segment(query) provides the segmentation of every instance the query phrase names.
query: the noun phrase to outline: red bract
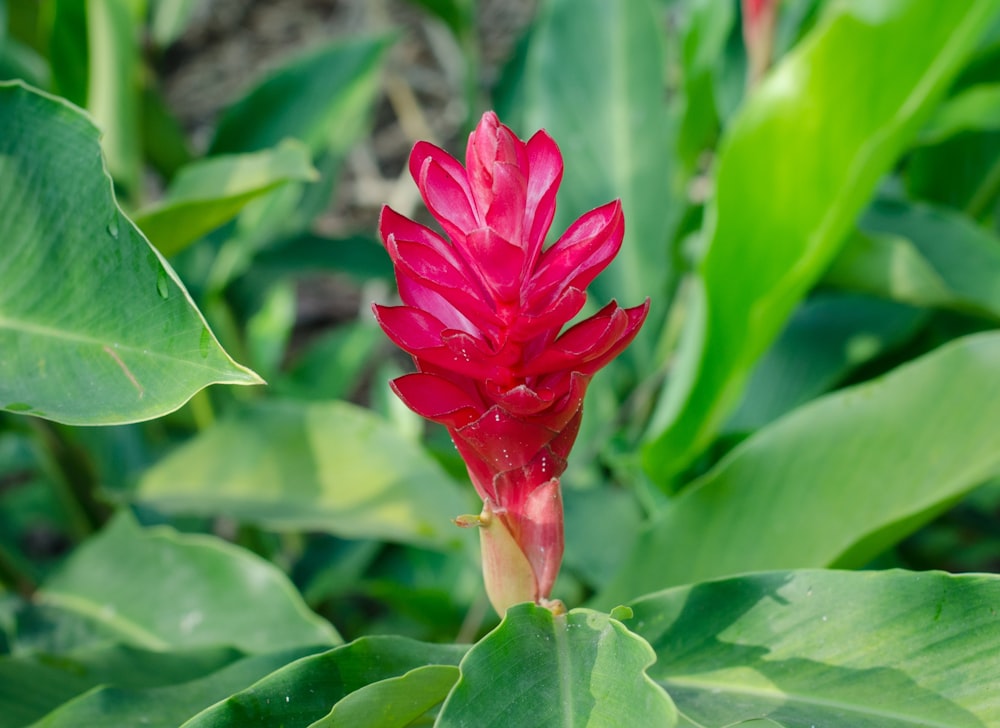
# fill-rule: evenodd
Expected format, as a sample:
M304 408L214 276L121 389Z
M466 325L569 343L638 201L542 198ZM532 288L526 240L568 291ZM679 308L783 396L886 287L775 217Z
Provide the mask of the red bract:
M625 229L620 202L612 202L582 215L552 246L543 246L555 212L555 198L564 167L557 145L543 130L524 143L488 111L468 140L465 167L443 150L423 141L416 144L410 156L410 171L429 210L444 230L445 237L384 207L379 231L393 262L403 306L374 306L375 315L388 337L413 356L418 372L394 380L391 387L413 411L447 427L484 502L484 514L474 522L483 527L484 571L491 600L500 613L513 602L548 599L563 553L563 521L559 481L580 423L584 393L592 375L628 346L646 317L648 304L624 310L614 302L560 334L561 329L585 305L585 289L619 251Z

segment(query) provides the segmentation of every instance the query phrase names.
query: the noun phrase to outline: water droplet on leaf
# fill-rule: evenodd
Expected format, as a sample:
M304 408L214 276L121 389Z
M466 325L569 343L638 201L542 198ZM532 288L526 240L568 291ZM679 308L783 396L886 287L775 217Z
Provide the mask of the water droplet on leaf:
M114 239L118 239L119 235L119 226L118 217L116 216L107 224L107 231Z
M156 288L158 293L162 299L167 299L169 295L169 287L168 276L164 268L160 267L157 274Z

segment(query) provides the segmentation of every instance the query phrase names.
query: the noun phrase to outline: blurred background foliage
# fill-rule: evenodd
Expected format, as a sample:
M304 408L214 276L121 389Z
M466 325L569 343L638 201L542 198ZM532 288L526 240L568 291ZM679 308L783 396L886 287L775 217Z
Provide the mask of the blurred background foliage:
M590 306L652 298L651 318L629 352L594 379L565 485L567 551L556 594L570 604L622 602L668 586L758 569L831 566L1000 571L1000 238L1000 17L993 2L876 4L791 0L780 3L770 78L750 85L738 3L712 0L361 1L0 0L0 79L18 80L85 109L96 126L121 219L87 148L98 136L80 119L73 136L54 126L60 114L14 85L3 88L3 125L20 113L23 162L53 154L50 238L34 219L11 219L5 231L37 236L35 258L0 256L0 312L17 319L17 300L50 310L61 328L94 337L94 350L71 354L95 366L86 378L68 365L51 375L51 402L31 401L4 384L0 433L0 655L95 648L113 634L138 651L168 644L199 651L206 674L246 654L390 633L439 642L471 641L495 624L482 589L473 534L455 530L449 519L479 509L461 463L442 428L425 424L392 397L385 382L410 366L377 329L367 307L394 296L392 269L374 231L383 202L408 215L424 215L404 162L414 141L427 138L462 156L465 137L484 109L493 108L523 138L545 127L563 150L566 170L554 231L610 198L622 198L628 227L622 254L592 289ZM140 230L160 255L135 254L145 279L118 290L98 259L123 236L141 245ZM140 290L176 304L170 328L129 340ZM0 345L22 347L0 376L14 382L18 363L71 356L48 341L6 338ZM78 245L96 256L69 285L53 246L80 229ZM273 618L274 635L207 617L237 614L236 593ZM115 402L123 371L143 382L145 414ZM0 199L9 202L30 177L27 165L0 173ZM61 700L52 694L0 725L25 726ZM117 328L110 333L85 306L103 296ZM97 595L117 594L118 615L96 613ZM256 371L268 386L201 388L213 382L252 383ZM158 357L191 366L190 377L157 366ZM193 583L208 585L182 606L175 596ZM65 700L88 686L60 684ZM131 348L102 353L119 335ZM38 296L11 293L29 279Z

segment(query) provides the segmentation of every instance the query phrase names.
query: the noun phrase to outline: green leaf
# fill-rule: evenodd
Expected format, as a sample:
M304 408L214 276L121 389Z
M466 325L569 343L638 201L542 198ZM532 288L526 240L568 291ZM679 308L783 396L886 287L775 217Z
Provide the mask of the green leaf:
M521 604L510 608L501 624L471 649L460 664L461 677L449 696L435 724L436 728L532 726L587 726L591 728L619 728L623 726L654 726L668 728L676 724L677 716L671 698L648 678L647 670L656 658L647 643L608 615L586 609L576 609L556 617L549 609L532 604Z
M242 653L232 648L216 647L176 652L147 651L120 645L112 645L61 654L33 654L0 658L0 728L15 728L33 723L61 704L99 685L110 684L129 689L142 689L187 682L218 670L240 658Z
M943 104L923 129L917 141L922 144L935 144L966 131L1000 130L1000 84L983 84L966 89Z
M348 538L374 538L448 548L464 539L450 520L470 509L473 496L459 488L427 454L370 411L344 402L295 402L271 401L258 405L239 418L221 422L149 469L140 483L136 497L144 504L167 512L206 515L222 514L278 530L320 530Z
M139 49L139 17L135 4L118 0L86 0L89 59L89 75L87 93L87 108L102 133L102 145L110 172L117 182L133 196L138 192L142 170L142 151L140 135L140 75L142 67Z
M827 273L826 282L848 288L865 291L915 305L949 308L1000 319L1000 237L972 222L969 218L950 210L923 204L907 204L882 201L875 204L862 219L862 231L852 236Z
M145 728L174 728L193 716L282 667L315 651L309 647L295 647L272 653L247 657L205 676L168 686L144 688L133 686L110 685L99 687L65 704L34 725L33 728L104 728L110 726L141 726ZM139 664L132 669L142 669Z
M223 112L209 154L259 151L275 146L288 137L294 137L305 143L314 155L328 148L341 153L347 150L367 127L371 105L377 91L381 64L392 41L390 36L356 38L327 44L312 50L275 71Z
M908 306L860 295L823 293L815 295L802 303L789 320L786 328L753 369L742 400L725 426L724 432L749 432L758 429L788 412L831 389L859 367L903 343L916 333L927 317L924 311Z
M974 47L991 15L1000 7L996 0L956 3L944 6L913 0L874 4L861 0L833 3L815 29L773 70L732 121L719 151L714 197L706 208L705 251L687 299L688 317L673 370L648 430L644 461L650 476L664 484L709 443L738 399L754 363L780 331L791 311L825 268L884 173L889 170Z
M206 710L183 724L182 728L236 728L253 725L279 725L283 728L306 728L327 715L335 704L349 694L383 680L404 675L415 669L432 665L456 665L468 648L464 646L426 644L396 636L377 636L363 638L321 654L303 658L273 673L249 688Z
M197 391L212 383L253 384L262 382L255 374L232 361L219 345L173 271L125 217L114 200L111 182L102 166L97 130L81 112L64 102L16 84L0 84L0 353L0 408L42 416L69 424L114 424L153 418L178 408Z
M652 296L651 321L630 349L633 359L649 367L652 345L672 273L668 243L680 206L663 204L672 183L671 123L664 98L663 39L656 10L649 0L610 3L603 0L549 0L541 4L533 26L515 106L514 129L524 138L530 130L543 128L557 141L563 154L565 168L552 235L559 235L582 213L620 197L627 225L624 242L616 259L591 287L601 305L612 297L630 306Z
M308 151L301 143L286 142L273 149L239 155L227 155L200 160L182 168L171 184L163 200L152 207L141 210L134 217L135 222L154 246L165 256L171 256L236 216L248 202L290 181L314 181L318 174L311 164Z
M81 546L59 571L46 582L36 597L41 603L90 620L117 634L124 643L151 649L230 645L253 653L304 645L335 644L339 639L332 626L309 611L288 579L273 564L212 536L179 534L168 528L143 529L123 512L104 531Z
M401 676L378 681L365 686L341 699L327 716L311 724L310 728L405 728L412 725L415 721L444 700L459 677L459 668L449 665L426 665L412 670Z
M1000 332L961 338L876 380L812 401L746 440L702 478L684 490L640 536L630 558L600 602L609 605L655 589L753 570L825 566L858 567L869 561L977 485L1000 472L1000 452L991 434L1000 430Z
M648 673L674 697L683 727L736 726L755 717L774 727L873 728L983 728L1000 724L1000 659L1000 626L996 606L1000 597L1000 578L990 575L951 576L943 573L794 571L766 573L672 589L633 602L633 629L651 644L659 659Z

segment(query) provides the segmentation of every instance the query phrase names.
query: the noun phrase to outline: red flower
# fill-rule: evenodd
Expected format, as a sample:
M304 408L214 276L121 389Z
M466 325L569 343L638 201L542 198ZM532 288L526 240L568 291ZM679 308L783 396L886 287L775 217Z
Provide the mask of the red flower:
M392 381L393 390L415 412L447 427L484 502L484 514L474 522L484 527L484 571L491 600L501 614L513 602L547 599L560 565L563 548L563 522L559 480L580 424L583 397L591 376L629 345L646 317L648 303L624 310L614 302L560 334L561 328L583 308L586 288L617 254L623 238L624 222L620 202L611 202L580 217L552 246L542 247L555 213L555 195L563 173L559 148L543 130L524 143L488 111L468 140L465 167L443 150L423 141L416 144L410 156L410 171L429 210L443 228L445 237L384 207L379 231L393 262L403 306L374 306L375 316L390 339L413 356L418 371Z

